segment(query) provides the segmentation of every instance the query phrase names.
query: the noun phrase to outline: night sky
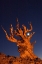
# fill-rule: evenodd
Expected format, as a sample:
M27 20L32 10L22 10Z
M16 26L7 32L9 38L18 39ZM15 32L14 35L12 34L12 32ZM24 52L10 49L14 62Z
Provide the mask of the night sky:
M42 58L42 0L1 0L0 3L0 52L1 52L7 55L15 56L19 56L18 48L15 43L10 42L6 39L4 31L3 30L2 31L1 24L8 33L9 34L10 23L11 24L12 24L14 28L15 30L16 28L16 23L17 25L16 21L16 18L20 19L19 20L20 26L20 28L23 23L27 28L31 28L30 27L28 23L29 22L31 22L33 27L33 30L35 33L32 38L31 40L33 43L36 39L36 44L34 46L34 53L40 58Z

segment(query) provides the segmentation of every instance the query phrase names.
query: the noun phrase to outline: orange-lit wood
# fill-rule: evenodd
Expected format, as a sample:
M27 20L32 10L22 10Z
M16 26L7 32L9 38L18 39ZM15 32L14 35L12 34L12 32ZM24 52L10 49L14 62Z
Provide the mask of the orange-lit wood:
M32 29L32 24L30 22L30 29L26 29L28 28L24 25L23 24L21 29L19 25L18 18L17 21L16 30L14 30L12 25L11 23L10 30L10 37L7 33L6 30L4 30L3 26L2 28L6 35L7 40L9 40L9 41L17 44L18 48L18 52L20 53L20 57L24 58L29 57L32 59L36 58L37 57L34 53L33 50L34 46L33 46L35 42L31 43L30 41L35 32L31 33L28 37L26 34L27 32L31 32L33 28ZM19 39L19 40L14 37L14 35L18 36L22 39Z

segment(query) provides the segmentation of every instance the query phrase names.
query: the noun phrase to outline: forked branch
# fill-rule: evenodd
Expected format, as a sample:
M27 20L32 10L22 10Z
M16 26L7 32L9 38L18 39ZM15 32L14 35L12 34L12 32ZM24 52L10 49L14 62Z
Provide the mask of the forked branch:
M7 40L11 41L12 42L17 42L17 38L16 40L13 36L14 35L12 31L13 31L12 25L11 24L10 33L11 33L10 36L7 34L6 30L4 30L5 29L1 26L4 32L6 35Z

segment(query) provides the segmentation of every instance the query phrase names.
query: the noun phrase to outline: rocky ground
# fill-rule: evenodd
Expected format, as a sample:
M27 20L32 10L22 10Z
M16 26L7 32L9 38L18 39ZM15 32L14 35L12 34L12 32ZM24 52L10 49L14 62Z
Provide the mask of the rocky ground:
M0 64L42 64L42 60L40 59L41 58L31 59L28 57L24 59L24 58L17 57L6 55L8 56L4 55L6 54L0 53Z

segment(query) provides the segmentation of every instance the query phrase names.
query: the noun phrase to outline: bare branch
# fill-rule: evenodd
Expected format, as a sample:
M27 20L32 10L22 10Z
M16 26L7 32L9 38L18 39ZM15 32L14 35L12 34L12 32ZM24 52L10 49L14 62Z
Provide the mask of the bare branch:
M18 18L16 19L17 25L16 26L17 30L20 28L18 20Z
M5 29L4 31L4 28L2 26L1 24L1 26L5 34L8 35L6 31Z
M30 22L29 26L30 24L30 29L27 31L32 31L33 28L31 22Z
M33 33L31 33L29 37L26 37L30 40L35 33L34 31Z
M5 29L1 26L4 32L6 35L7 40L11 41L12 42L17 42L17 40L13 37L12 28L11 31L12 36L10 35L9 37L8 35L6 31L7 30L4 30Z
M37 42L35 41L30 44L34 46L34 44Z
M27 30L25 25L22 25L23 29L23 35L26 37Z
M34 47L34 44L37 42L35 41L31 43L32 47L32 51Z

